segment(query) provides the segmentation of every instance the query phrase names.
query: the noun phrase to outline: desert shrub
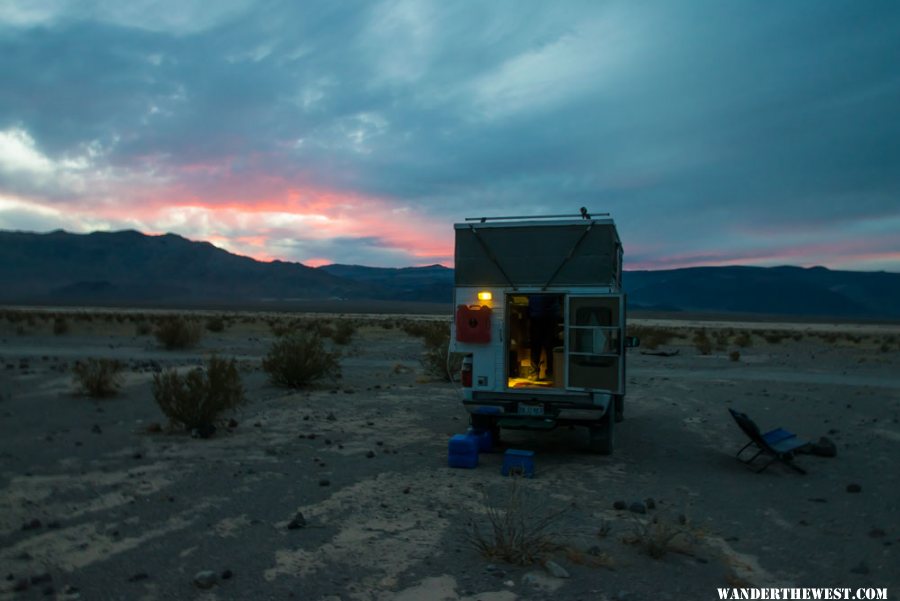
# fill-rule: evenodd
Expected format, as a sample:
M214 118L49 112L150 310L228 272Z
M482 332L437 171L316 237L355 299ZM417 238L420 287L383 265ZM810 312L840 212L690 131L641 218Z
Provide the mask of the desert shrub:
M425 351L420 360L425 371L428 375L446 381L452 381L452 376L460 371L463 358L463 354L449 352L450 338L450 330L449 323L441 322L412 322L403 328L409 334L422 337L425 347Z
M170 317L160 320L154 333L158 341L168 350L190 348L196 345L202 337L202 330L201 326L198 322L179 316L177 317Z
M335 328L331 322L327 320L315 320L308 323L307 328L318 335L322 338L333 338L335 334Z
M664 515L655 515L648 521L643 521L637 517L633 518L634 522L633 533L625 538L625 542L636 545L639 549L654 559L659 559L665 556L670 551L684 552L686 547L692 546L696 539L696 533L690 529L684 516L680 516L677 521L668 518Z
M380 325L383 329L388 330L393 330L395 326L394 322L393 321L389 319L384 319L386 320L381 321Z
M197 368L182 376L174 368L154 375L153 386L153 396L159 407L172 423L180 426L189 431L197 430L200 436L207 437L214 432L216 420L225 412L235 408L244 402L244 388L234 359L226 360L214 356L209 359L206 369Z
M662 345L668 344L677 335L671 330L657 327L641 326L628 326L627 331L627 335L639 338L641 347L653 350Z
M296 325L286 322L272 320L268 322L269 328L273 335L279 337L287 335L296 329Z
M511 477L507 495L500 503L496 503L485 497L485 513L488 521L487 528L472 519L469 524L468 540L471 545L486 558L493 560L499 560L518 565L530 565L561 546L554 541L555 527L568 508L565 506L561 509L549 510L538 503L533 495L527 495L523 490L518 477Z
M299 388L319 379L340 377L340 368L337 355L326 350L320 335L316 332L299 330L276 340L263 360L262 365L274 384L291 388Z
M93 358L76 362L73 367L73 381L81 393L93 398L101 398L114 395L119 389L121 385L119 374L122 368L122 364L114 359Z
M445 340L449 342L449 323L442 321L407 321L402 328L409 336L422 338L426 346L430 348L438 346L443 344Z
M775 331L768 331L763 334L764 340L770 344L780 344L784 339L789 336L787 334Z
M746 348L752 346L752 337L750 333L746 331L742 331L736 336L734 341L736 345L742 348Z
M63 335L69 333L70 327L68 321L63 316L59 316L54 319L53 328L53 333L56 335Z
M695 347L701 355L709 355L712 351L712 342L707 335L705 329L701 329L696 331L693 338L693 342Z
M356 332L356 324L352 321L347 319L338 321L334 329L334 332L331 337L336 344L345 345L349 343Z
M208 331L216 333L224 332L226 325L224 319L220 316L214 316L209 318L206 322L205 326Z
M146 321L137 321L135 324L135 334L138 336L143 336L148 335L152 333L153 329L150 323Z
M726 351L729 341L729 336L726 332L722 331L716 331L714 335L715 342L715 346L716 350L721 351Z
M738 362L740 360L740 356L741 356L739 351L732 351L729 355L729 357L730 361L734 362Z

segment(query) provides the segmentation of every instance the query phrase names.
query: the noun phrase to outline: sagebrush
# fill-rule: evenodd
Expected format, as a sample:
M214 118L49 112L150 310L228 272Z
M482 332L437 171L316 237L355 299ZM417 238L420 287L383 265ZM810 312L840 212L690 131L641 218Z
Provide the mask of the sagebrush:
M487 559L500 560L517 565L529 565L541 560L562 546L556 541L556 526L568 508L549 510L545 507L539 506L534 497L523 492L519 477L511 477L506 497L498 505L486 499L485 503L486 515L488 524L486 528L474 520L470 521L468 539L471 545Z
M632 517L634 526L631 534L625 537L624 542L635 545L643 552L655 559L660 559L670 552L685 552L696 542L697 533L690 528L686 517L681 516L676 520L664 514L654 516L646 521L636 517Z
M194 320L190 320L183 317L168 317L161 320L157 325L154 333L157 339L168 350L190 348L197 345L202 337L202 327L200 323Z
M336 344L345 345L351 341L356 332L357 327L355 323L346 319L337 321L332 334L331 338Z
M271 381L277 385L292 388L300 388L320 379L327 378L335 379L340 377L340 365L336 354L327 351L320 335L315 331L299 330L281 337L275 341L262 362L263 369L268 373Z
M227 360L214 356L209 359L205 369L197 368L182 376L173 368L154 375L153 396L159 407L172 423L189 431L196 430L200 436L207 437L215 431L215 424L224 412L234 409L243 403L245 398L244 389L235 359Z
M111 396L117 393L121 386L120 372L123 364L115 360L103 358L91 358L83 361L77 361L73 367L73 379L79 392L93 398L102 398Z
M420 361L427 374L445 381L452 381L453 375L459 373L462 363L463 355L458 353L450 353L449 349L450 341L450 324L445 322L412 322L403 327L408 334L421 337L425 345L425 350Z

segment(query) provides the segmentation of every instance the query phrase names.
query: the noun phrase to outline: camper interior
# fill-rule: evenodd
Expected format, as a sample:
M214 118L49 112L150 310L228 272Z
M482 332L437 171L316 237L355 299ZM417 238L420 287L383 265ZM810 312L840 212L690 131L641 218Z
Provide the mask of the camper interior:
M507 296L506 316L508 316L507 377L509 388L564 388L563 372L564 323L564 296L559 294L514 294Z
M615 391L619 389L620 336L619 317L620 306L618 297L567 297L561 294L510 294L506 300L507 332L507 388L537 388L560 389L568 387L587 388Z

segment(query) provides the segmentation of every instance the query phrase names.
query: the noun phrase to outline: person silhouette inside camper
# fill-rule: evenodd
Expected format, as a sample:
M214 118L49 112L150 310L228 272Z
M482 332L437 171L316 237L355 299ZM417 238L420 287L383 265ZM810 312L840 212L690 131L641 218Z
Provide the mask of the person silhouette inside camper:
M557 341L557 325L559 318L560 304L556 295L531 295L529 299L529 312L530 329L531 379L540 379L541 356L543 352L546 358L544 378L552 378L553 368L553 349Z

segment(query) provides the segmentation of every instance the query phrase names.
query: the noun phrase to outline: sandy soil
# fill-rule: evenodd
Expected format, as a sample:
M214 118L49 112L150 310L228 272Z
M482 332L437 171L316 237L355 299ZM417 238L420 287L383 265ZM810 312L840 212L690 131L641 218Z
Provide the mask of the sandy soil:
M514 484L500 476L502 453L482 454L477 470L447 468L446 438L467 428L455 385L430 380L419 363L424 343L393 326L400 318L366 316L342 354L343 380L296 392L269 385L259 363L274 338L266 321L279 316L235 314L224 333L208 333L193 351L164 351L150 335L138 336L129 312L69 314L69 332L54 336L52 322L39 316L0 323L0 599L330 599L361 600L472 599L498 601L521 599L714 599L720 586L887 587L892 599L900 589L900 338L897 327L752 324L752 347L738 348L732 341L704 356L689 342L694 328L741 330L737 323L644 322L684 333L661 348L680 353L666 358L630 351L625 421L618 425L616 453L606 458L583 451L583 432L563 428L550 433L504 432L504 445L536 450L537 477ZM200 365L212 353L239 359L250 402L233 416L239 424L204 441L176 431L147 432L151 422L165 422L150 393L154 369ZM513 485L520 487L528 521L562 510L547 537L556 547L545 556L569 572L568 579L551 575L553 565L516 566L481 556L470 543L471 522L487 527L489 505L502 506ZM748 412L762 428L787 427L807 439L829 436L837 445L837 458L800 455L796 462L809 472L802 476L776 464L758 475L732 457L746 441L726 411L729 406ZM72 393L71 365L83 357L114 357L126 363L125 385L119 395L99 402ZM674 536L658 559L648 553L653 533ZM614 509L615 502L647 501L656 506L643 514ZM212 589L199 589L191 580L203 569L220 576ZM773 343L764 341L764 329L790 331L794 336ZM299 511L306 520L304 528L286 527Z

